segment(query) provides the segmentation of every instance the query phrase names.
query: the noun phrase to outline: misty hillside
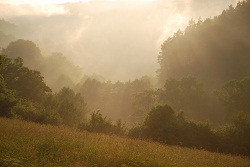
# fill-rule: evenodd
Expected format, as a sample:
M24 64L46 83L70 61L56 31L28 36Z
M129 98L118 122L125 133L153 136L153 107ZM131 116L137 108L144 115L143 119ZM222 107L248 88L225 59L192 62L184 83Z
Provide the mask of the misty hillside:
M14 36L18 39L23 39L32 41L41 49L43 56L48 56L55 52L60 52L75 65L80 66L86 75L98 74L104 77L108 80L115 82L119 80L123 82L135 79L145 75L154 76L156 71L159 67L157 60L157 56L160 50L160 46L165 39L170 36L179 29L183 29L188 25L188 21L193 17L196 21L200 16L203 20L208 17L212 17L219 14L231 4L236 5L239 0L213 0L209 1L191 0L190 1L182 0L177 1L171 0L144 0L136 1L126 0L108 1L88 0L88 2L69 3L55 4L51 0L49 4L40 6L35 3L42 0L30 1L30 4L25 4L26 1L18 1L16 5L7 0L1 0L7 2L0 4L1 16L5 20L18 26L20 30Z
M202 3L198 0L164 1L141 1L135 2L122 0L118 1L93 1L73 3L47 4L16 4L0 3L0 9L5 7L4 14L8 19L0 19L0 45L1 49L0 58L0 117L24 120L41 124L47 124L59 127L64 126L86 132L120 136L127 138L146 140L168 145L200 149L215 152L245 156L250 156L250 41L250 0L240 1L226 0L212 1ZM47 152L47 147L55 147L45 140L45 145L38 146L37 155ZM0 146L4 151L0 152L0 156L7 155L8 147ZM205 5L212 7L213 15L205 9L200 8ZM205 19L197 18L198 13L204 13ZM98 152L86 152L89 158ZM230 2L234 4L225 8L219 10ZM10 11L15 11L17 15L12 15ZM56 152L65 146L60 145ZM53 154L52 160L57 159ZM16 7L21 7L21 11Z
M54 91L59 91L62 87L66 86L73 87L76 83L80 81L84 74L83 75L82 69L78 66L73 65L62 53L53 53L49 56L45 57L41 52L40 48L33 42L28 40L19 39L11 42L7 45L7 47L2 49L2 54L7 55L11 58L16 59L14 58L21 57L24 61L24 65L34 70L36 70L40 71L45 78L45 80L48 84Z
M231 6L227 9L223 11L221 15L217 16L212 19L208 18L204 20L197 20L199 21L190 20L189 24L184 31L178 31L171 37L166 40L162 46L162 48L158 58L160 64L160 68L158 71L159 78L162 84L166 79L173 78L181 78L187 76L195 76L208 86L211 90L217 88L223 83L231 79L239 79L250 74L250 44L249 40L250 36L250 1L244 1L239 3L236 7Z
M17 28L14 24L12 24L9 22L2 19L1 21L0 19L0 48L5 48L10 42L15 40L15 36L14 35Z

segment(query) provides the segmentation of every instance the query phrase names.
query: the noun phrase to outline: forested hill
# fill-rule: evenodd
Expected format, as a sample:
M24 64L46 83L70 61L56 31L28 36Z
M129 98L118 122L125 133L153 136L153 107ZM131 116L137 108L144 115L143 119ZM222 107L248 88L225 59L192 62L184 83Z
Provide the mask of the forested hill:
M164 83L166 79L173 78L181 78L187 76L193 76L199 78L206 85L210 86L210 88L216 88L226 81L233 79L238 79L250 74L250 0L246 0L238 3L236 7L231 6L226 10L223 11L221 15L215 17L197 21L191 20L188 27L183 31L178 31L171 37L166 40L163 44L158 59L161 68L158 71L159 79L162 84Z

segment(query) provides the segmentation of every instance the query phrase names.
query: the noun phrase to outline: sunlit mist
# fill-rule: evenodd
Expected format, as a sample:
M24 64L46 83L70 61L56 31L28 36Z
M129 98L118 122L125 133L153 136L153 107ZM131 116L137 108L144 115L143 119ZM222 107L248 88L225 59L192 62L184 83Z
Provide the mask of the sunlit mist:
M154 75L158 67L157 60L157 56L161 45L164 40L179 29L183 29L188 23L190 19L194 19L212 17L218 14L230 4L236 4L235 0L206 1L186 0L177 1L171 0L162 1L160 0L142 0L138 1L126 0L80 0L68 1L64 0L46 1L39 0L35 1L31 0L20 1L10 0L0 0L0 6L1 12L0 17L14 23L22 29L15 37L27 39L34 41L41 49L44 56L49 55L54 52L60 52L74 63L82 68L84 74L96 74L101 75L110 80L121 80L123 81L136 78L145 75Z
M250 146L250 14L250 0L70 0L0 0L0 149L0 166L198 166L249 166Z

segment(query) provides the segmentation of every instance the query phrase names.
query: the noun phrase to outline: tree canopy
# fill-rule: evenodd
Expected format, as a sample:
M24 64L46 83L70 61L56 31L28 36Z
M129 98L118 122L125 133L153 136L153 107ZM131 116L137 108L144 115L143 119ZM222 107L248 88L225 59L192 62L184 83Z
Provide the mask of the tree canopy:
M37 101L41 100L44 96L47 93L51 92L51 90L46 84L43 79L43 75L42 77L39 71L37 71L31 70L26 67L23 66L23 61L21 58L11 59L1 55L0 58L0 73L4 79L8 88L11 89L16 90L17 95L22 98L25 98L30 100Z
M223 11L221 15L217 16L212 19L210 18L196 22L192 20L184 31L178 31L171 37L166 40L163 44L158 59L160 66L158 73L160 82L164 84L166 79L173 78L180 78L188 76L194 76L203 81L206 85L212 89L217 88L223 83L231 79L236 78L238 79L250 74L250 45L249 41L250 35L250 1L248 0L237 3L239 4L235 8L231 6L226 10Z

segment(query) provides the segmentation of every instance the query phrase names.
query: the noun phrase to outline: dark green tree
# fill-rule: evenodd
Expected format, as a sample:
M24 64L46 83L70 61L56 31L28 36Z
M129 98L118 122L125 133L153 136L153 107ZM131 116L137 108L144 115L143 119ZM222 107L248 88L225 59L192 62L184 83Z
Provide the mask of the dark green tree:
M210 150L214 150L218 147L216 135L212 132L211 128L208 123L204 123L189 121L185 120L183 113L175 113L173 109L168 105L158 106L154 108L150 111L142 124L133 128L129 132L129 136L136 137L147 138L168 144L178 145L190 147L203 148Z
M218 137L219 140L220 150L227 153L239 154L249 156L250 154L250 116L245 113L241 112L234 115L234 116L231 123L220 127L216 129L216 133Z
M51 90L45 83L42 76L41 76L40 72L28 69L28 68L23 66L23 61L21 58L17 58L13 60L4 56L0 56L0 73L3 77L5 81L8 88L11 89L16 90L16 92L19 97L31 100L38 101L42 100L47 93L51 92Z
M147 138L151 138L157 140L162 141L166 140L166 137L170 137L170 134L168 134L168 126L172 126L173 125L173 121L175 121L175 115L174 111L170 106L166 105L164 106L158 106L152 109L148 114L144 122L145 129L144 134Z
M99 110L95 112L91 113L91 117L89 121L85 125L83 128L84 129L88 130L86 131L94 132L110 134L123 135L125 134L125 125L119 119L114 125L111 121L111 119L107 119L107 117L103 117Z
M0 74L0 116L7 117L11 117L11 111L12 107L16 104L18 100L16 96L15 91L11 90L8 89L5 82L4 81L3 77Z
M247 113L250 114L250 102L249 104L250 98L250 77L246 77L240 80L232 80L225 83L220 90L217 91L216 94L219 98L219 100L228 108L226 109L232 113L230 114L240 111L242 111Z
M207 100L205 92L203 86L203 84L193 77L185 77L179 80L175 79L170 79L166 80L164 87L164 89L159 93L160 95L161 104L168 104L172 106L176 111L184 110L185 114L190 117L196 119L203 119L207 116L205 112L206 104Z

